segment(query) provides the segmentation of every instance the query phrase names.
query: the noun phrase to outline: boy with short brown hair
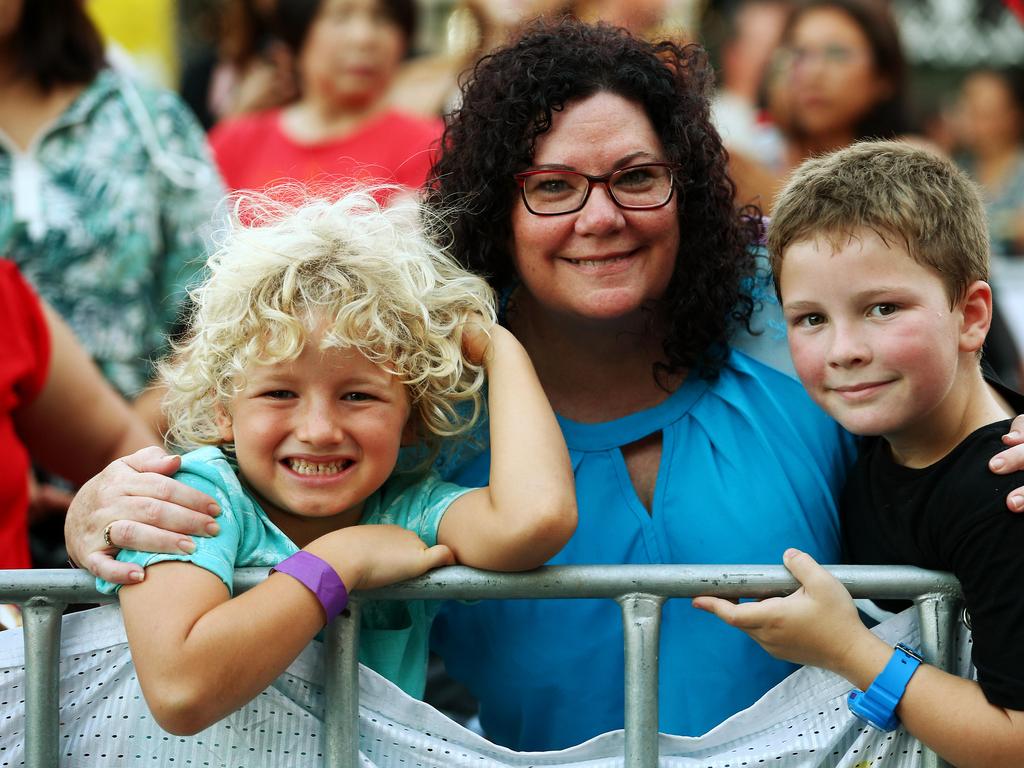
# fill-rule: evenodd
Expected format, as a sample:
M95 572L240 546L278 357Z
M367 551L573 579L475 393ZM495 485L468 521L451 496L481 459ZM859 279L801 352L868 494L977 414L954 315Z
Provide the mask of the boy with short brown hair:
M906 647L892 648L865 628L843 586L803 552L787 550L783 562L804 587L788 597L738 605L703 596L693 603L747 632L773 655L829 669L851 681L850 711L885 730L903 722L909 731L957 767L1024 765L1024 602L1018 593L1024 580L1024 518L1006 513L1004 499L1021 475L992 476L986 461L1003 448L1001 438L1024 399L983 379L979 355L991 321L992 293L988 283L988 240L982 204L974 185L948 160L899 142L870 142L807 161L794 174L778 199L768 245L796 372L815 401L852 433L867 436L840 502L844 539L850 563L908 564L953 572L961 581L972 624L977 683L924 664Z

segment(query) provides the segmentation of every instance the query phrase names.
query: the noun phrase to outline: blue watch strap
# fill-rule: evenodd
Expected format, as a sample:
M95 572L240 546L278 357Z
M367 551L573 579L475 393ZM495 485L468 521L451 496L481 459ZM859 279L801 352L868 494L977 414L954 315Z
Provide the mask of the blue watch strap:
M901 723L895 710L912 676L922 662L920 655L915 651L902 643L898 643L887 665L864 693L856 689L849 692L848 705L851 712L880 730L891 731Z

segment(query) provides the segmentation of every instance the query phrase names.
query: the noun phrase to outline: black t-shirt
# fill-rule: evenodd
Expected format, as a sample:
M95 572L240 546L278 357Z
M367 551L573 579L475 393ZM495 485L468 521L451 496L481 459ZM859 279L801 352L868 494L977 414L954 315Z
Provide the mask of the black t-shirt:
M887 444L882 438L867 438L843 492L840 509L847 560L857 564L902 564L952 572L961 582L972 625L973 655L979 683L990 704L1024 711L1024 515L1008 511L1005 499L1010 491L1024 484L1024 472L997 476L988 470L988 460L1005 447L1000 440L1009 427L1009 419L976 430L939 462L918 470L894 464ZM1015 411L1024 414L1024 397L1000 390Z

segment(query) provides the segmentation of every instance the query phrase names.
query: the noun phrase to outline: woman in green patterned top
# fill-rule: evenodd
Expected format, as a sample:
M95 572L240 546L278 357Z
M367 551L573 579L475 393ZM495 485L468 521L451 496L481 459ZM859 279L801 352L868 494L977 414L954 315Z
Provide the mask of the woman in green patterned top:
M160 354L178 315L186 290L204 264L213 214L224 188L211 162L202 130L175 95L141 86L106 66L101 40L78 0L36 3L13 0L0 15L0 200L0 257L14 260L39 293L65 317L109 380L127 397L135 399L150 381L153 360Z

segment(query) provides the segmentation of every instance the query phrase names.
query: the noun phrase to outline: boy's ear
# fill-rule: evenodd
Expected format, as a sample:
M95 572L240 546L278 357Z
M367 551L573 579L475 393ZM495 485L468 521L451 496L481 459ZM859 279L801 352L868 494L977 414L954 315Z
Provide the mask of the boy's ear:
M962 313L962 321L960 333L960 352L976 352L982 348L992 321L992 290L987 282L979 280L970 284L967 288L964 296L960 303L960 309Z
M233 434L233 425L231 417L227 410L222 404L219 403L214 406L214 420L221 438L224 443L231 443L234 441Z

